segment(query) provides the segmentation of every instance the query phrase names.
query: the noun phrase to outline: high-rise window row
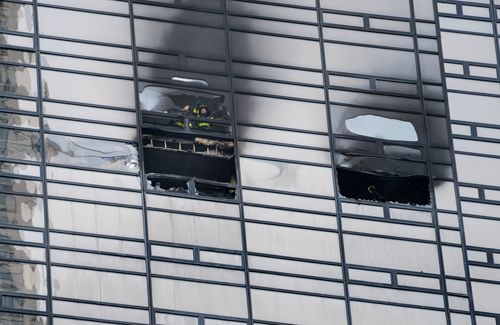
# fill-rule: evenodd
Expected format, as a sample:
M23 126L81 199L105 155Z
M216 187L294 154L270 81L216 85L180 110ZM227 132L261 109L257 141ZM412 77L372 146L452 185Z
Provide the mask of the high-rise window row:
M365 325L497 325L500 321L500 171L500 69L500 0L98 0L3 0L0 7L0 323L41 325L154 324L161 325L316 324Z

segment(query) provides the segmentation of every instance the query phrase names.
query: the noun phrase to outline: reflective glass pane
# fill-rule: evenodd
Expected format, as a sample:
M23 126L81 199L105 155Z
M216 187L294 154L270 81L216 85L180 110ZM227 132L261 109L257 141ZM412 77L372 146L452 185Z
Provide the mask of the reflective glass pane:
M3 29L23 32L27 32L32 33L34 30L33 13L33 9L32 5L16 3L2 1L0 4L0 28Z
M34 161L40 161L40 136L38 132L20 131L21 130L6 129L0 128L0 152L4 157Z
M0 194L0 223L26 226L43 227L44 223L44 217L43 199L29 196L23 196Z
M0 264L0 273L2 276L0 279L0 287L3 292L9 292L38 294L42 295L46 294L46 269L44 265L38 264L31 264L8 261L2 261Z
M124 143L83 138L47 134L45 141L47 162L61 164L85 167L99 168L103 169L130 172L138 172L139 168L138 155L136 146Z
M19 95L28 96L37 96L37 73L35 68L30 68L12 65L0 64L0 91Z

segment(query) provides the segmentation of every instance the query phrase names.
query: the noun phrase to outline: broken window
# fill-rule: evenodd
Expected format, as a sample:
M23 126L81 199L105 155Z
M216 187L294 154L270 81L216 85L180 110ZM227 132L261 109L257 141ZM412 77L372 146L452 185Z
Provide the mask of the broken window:
M358 115L358 116L345 120L346 128L352 133L364 136L387 140L404 141L418 141L418 137L415 129L410 122L373 115Z
M235 186L236 180L233 131L227 95L220 93L151 86L145 86L140 94L140 101L142 113L142 125L145 171L147 175L149 188L153 190L212 197L235 198ZM196 86L207 86L200 82ZM193 84L190 78L189 83Z
M424 130L422 119L419 115L350 107L334 105L332 109L332 124L335 135L335 146L338 153L335 158L339 190L341 195L348 198L418 205L428 205L430 201L430 195L427 159L423 134Z

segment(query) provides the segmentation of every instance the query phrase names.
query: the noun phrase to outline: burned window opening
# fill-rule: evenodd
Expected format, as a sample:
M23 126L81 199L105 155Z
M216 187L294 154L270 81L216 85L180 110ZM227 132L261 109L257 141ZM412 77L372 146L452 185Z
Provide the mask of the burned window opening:
M230 120L230 111L224 106L225 96L221 95L158 87L145 87L141 95L142 125L145 172L147 176L149 189L153 190L191 195L234 199L236 191L236 179L233 130Z
M332 123L335 135L335 145L337 153L335 158L339 191L342 196L350 199L361 200L366 200L425 206L430 204L430 191L427 153L425 149L423 120L414 114L405 114L340 106L336 106L331 108L335 119Z
M390 118L368 114L369 115L360 115L345 120L346 128L351 132L358 135L388 140L399 141L418 141L418 136L414 126L411 122Z
M383 202L391 202L414 205L430 205L429 177L422 175L401 176L393 175L378 175L374 173L363 172L337 166L337 176L339 184L339 190L341 195L347 198L359 200L367 200Z

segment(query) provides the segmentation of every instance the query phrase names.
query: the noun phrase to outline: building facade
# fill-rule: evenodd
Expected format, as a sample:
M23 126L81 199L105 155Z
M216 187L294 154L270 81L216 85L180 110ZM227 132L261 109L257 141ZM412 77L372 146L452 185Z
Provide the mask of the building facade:
M290 324L383 325L500 325L500 93L499 0L4 0L0 4L0 324L63 325L130 324L186 325Z

